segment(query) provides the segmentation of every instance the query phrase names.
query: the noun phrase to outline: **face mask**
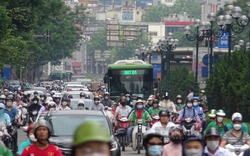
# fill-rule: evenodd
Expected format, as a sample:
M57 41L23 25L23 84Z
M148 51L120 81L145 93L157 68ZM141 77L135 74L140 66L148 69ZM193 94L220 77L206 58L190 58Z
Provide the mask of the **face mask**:
M188 156L202 156L202 151L198 149L192 148L193 149L189 149L185 150L185 155Z
M34 101L34 104L37 104L37 101Z
M170 139L174 144L178 144L181 143L182 139L181 136L177 135L170 137Z
M207 147L212 150L216 150L217 149L219 145L219 141L207 141Z
M234 123L233 128L238 131L239 130L241 130L242 125L240 124L235 124Z
M160 155L161 155L163 148L162 146L158 145L152 145L154 146L150 146L148 149L148 153L153 156Z
M192 107L192 103L187 103L187 107Z
M41 99L42 100L44 100L43 96Z
M219 122L223 122L223 119L225 118L221 117L217 117L217 121Z
M34 135L29 135L29 139L33 142L36 142L37 140Z
M182 103L182 100L177 100L178 103Z
M78 106L79 111L80 110L83 110L84 108L84 106Z
M108 98L108 96L105 96L106 101Z
M167 100L170 98L168 97L163 98L166 100Z
M153 107L158 107L158 104L153 104Z
M90 153L92 154L87 154L87 156L109 156L104 154L98 153Z
M121 105L124 106L126 105L126 102L121 102Z
M126 98L127 101L130 101L130 98Z
M142 109L144 107L141 105L137 105L137 109Z
M12 106L12 102L7 102L6 105L8 106Z
M4 109L1 109L0 112L1 115L4 114Z
M99 104L99 101L95 101L95 104Z
M63 106L67 105L67 102L62 102L62 105L65 105Z
M196 106L199 104L196 102L194 102L193 105Z

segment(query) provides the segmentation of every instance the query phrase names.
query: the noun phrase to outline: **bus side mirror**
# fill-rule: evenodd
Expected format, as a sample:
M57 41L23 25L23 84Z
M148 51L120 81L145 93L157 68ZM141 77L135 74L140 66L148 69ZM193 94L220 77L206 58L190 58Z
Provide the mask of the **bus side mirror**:
M104 83L108 83L108 73L106 73L103 79Z

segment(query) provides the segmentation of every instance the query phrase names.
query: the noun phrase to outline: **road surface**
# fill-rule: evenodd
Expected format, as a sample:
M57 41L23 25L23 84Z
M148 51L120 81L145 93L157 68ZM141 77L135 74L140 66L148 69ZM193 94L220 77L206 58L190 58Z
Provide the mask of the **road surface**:
M141 154L137 154L137 151L133 151L131 147L127 147L126 149L127 150L123 152L122 151L121 156L132 156L145 155L145 151L143 150L142 152L141 150ZM28 139L26 133L24 133L22 127L19 129L18 130L18 146L20 146L21 142L26 141Z

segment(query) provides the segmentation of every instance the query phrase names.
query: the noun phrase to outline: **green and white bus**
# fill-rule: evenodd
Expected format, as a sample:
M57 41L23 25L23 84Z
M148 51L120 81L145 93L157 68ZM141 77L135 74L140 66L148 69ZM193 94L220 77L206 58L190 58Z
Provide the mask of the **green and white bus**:
M110 97L112 100L116 100L119 96L120 98L121 93L126 94L130 94L133 98L134 99L137 97L141 97L146 100L149 96L153 94L153 67L152 65L140 60L120 60L118 61L117 61L113 64L108 65L108 72L105 74L104 81L107 85L108 91L110 93Z

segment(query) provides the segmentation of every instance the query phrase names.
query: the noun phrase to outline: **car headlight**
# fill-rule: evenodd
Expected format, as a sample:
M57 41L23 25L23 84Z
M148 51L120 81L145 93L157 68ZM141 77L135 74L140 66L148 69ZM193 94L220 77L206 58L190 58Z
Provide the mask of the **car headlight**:
M116 141L112 141L111 146L111 151L112 151L116 150L118 146Z

